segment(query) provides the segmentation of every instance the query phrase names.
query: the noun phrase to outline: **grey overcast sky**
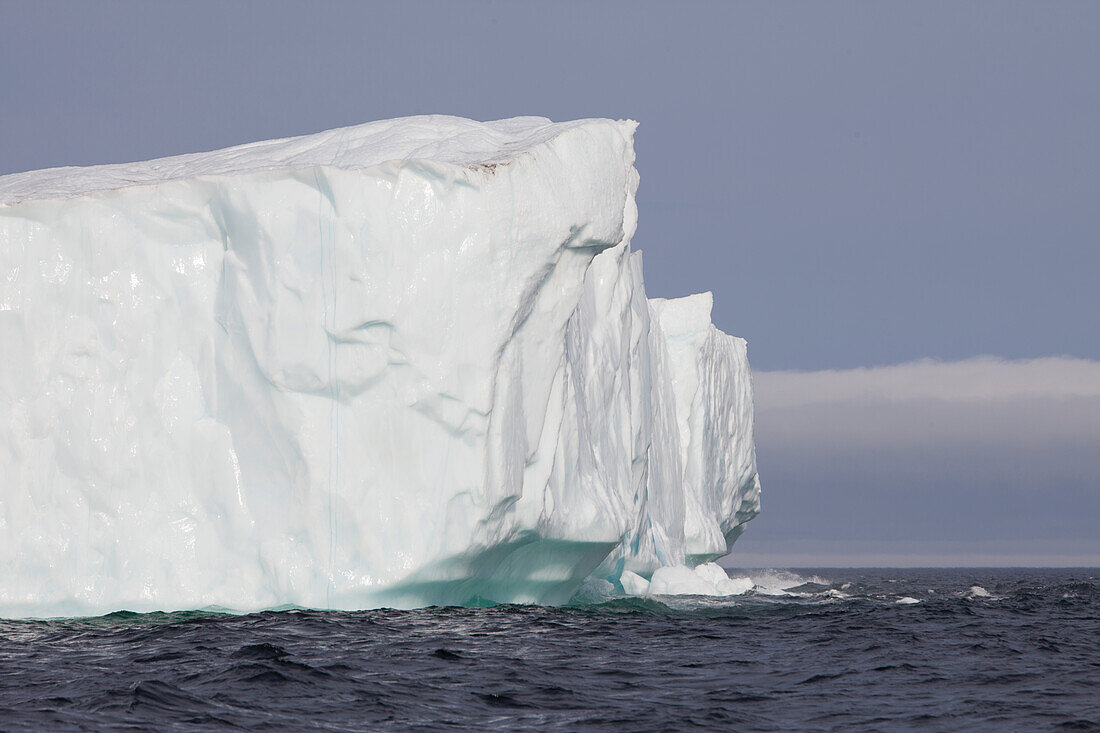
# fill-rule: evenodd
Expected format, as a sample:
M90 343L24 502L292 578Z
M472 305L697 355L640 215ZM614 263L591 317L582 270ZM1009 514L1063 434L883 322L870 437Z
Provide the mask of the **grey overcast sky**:
M139 160L411 114L448 113L485 120L531 113L558 120L599 116L637 119L640 227L633 245L644 252L649 294L668 297L712 289L717 326L748 339L755 369L818 371L818 376L758 378L765 514L742 542L753 558L884 557L893 552L931 558L1006 553L1100 558L1098 436L1070 446L1013 435L982 443L991 424L1026 420L1026 399L1054 400L1038 411L1053 421L1071 403L1100 410L1100 401L1085 393L1019 397L1056 362L1045 361L992 397L961 397L956 412L927 391L886 404L772 405L799 378L823 390L838 389L834 371L931 359L958 361L985 354L1015 360L1061 356L1100 360L1100 3L1094 2L558 2L98 2L0 1L0 174L51 166ZM829 443L833 425L870 421L893 443ZM904 427L915 420L928 425L970 425L972 439L915 436ZM933 381L949 390L957 370L949 364Z

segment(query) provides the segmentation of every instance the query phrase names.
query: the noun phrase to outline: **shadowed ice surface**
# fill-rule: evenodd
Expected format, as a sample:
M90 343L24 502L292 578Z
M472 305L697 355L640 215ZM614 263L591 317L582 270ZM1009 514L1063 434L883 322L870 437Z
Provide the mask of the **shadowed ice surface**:
M0 621L0 727L8 730L136 728L359 729L517 728L590 729L892 730L897 729L1095 729L1099 724L1100 577L1096 570L951 570L832 570L751 572L756 589L743 596L720 597L617 598L564 607L512 606L347 612L287 611L240 615L205 612L133 614L123 612L95 618L35 621Z

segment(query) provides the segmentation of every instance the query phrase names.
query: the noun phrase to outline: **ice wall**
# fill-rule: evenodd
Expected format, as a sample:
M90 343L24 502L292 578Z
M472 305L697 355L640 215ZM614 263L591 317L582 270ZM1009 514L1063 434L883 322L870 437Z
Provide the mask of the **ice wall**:
M588 575L611 578L722 556L758 507L750 381L744 343L710 326L710 294L671 301L646 300L639 256L628 247L636 225L633 122L523 118L487 123L435 116L379 122L302 137L135 164L46 170L0 177L0 605L0 615L75 615L129 609L411 606L486 601L563 602Z

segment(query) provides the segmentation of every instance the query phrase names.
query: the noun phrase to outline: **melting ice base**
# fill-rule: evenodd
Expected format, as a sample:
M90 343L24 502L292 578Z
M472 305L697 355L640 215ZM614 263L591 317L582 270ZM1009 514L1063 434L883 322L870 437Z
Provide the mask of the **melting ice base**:
M689 568L723 555L760 506L752 434L752 396L745 344L710 325L710 294L665 301L645 298L640 256L628 246L636 225L633 123L593 120L556 124L537 117L486 123L434 116L380 122L303 137L136 164L40 171L0 177L0 614L37 616L222 607L245 610L283 606L354 608L483 602L565 602L586 578L673 589L705 578Z

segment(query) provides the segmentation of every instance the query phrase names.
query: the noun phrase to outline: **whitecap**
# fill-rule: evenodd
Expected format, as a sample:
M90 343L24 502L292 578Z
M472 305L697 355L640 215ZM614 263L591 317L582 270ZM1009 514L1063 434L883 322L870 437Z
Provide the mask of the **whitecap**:
M831 586L831 581L815 575L804 577L789 571L768 569L752 574L750 578L754 585L753 591L759 595L807 597L814 593L800 592L793 590L809 584L824 586Z

